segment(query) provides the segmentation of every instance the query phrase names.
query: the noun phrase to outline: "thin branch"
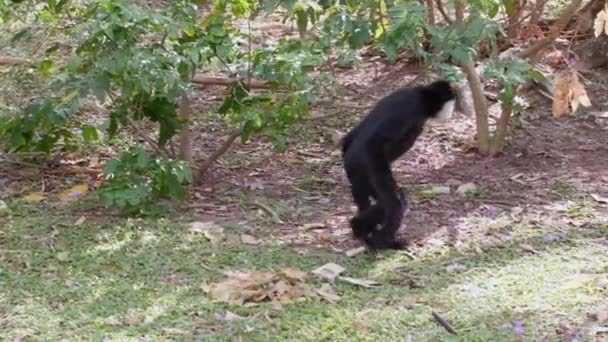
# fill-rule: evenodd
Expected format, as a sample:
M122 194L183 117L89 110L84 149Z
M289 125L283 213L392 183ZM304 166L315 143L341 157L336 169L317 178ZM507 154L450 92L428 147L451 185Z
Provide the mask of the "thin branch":
M23 64L29 62L25 59L19 58L18 57L4 56L0 56L0 65L14 65Z
M210 85L227 86L237 81L247 81L238 78L228 77L220 77L206 76L202 74L195 74L192 78L190 82L203 85ZM5 56L0 56L0 65L14 65L23 64L28 62L28 60L21 58L17 57ZM266 81L252 79L249 85L251 90L255 88L261 89L268 89L269 87Z
M204 162L198 170L196 179L195 183L200 184L202 180L204 175L214 162L226 152L234 142L241 134L241 129L234 129L231 133L226 141Z
M443 18L447 23L451 25L452 24L454 23L454 20L451 18L449 16L446 12L443 6L442 1L443 0L436 0L436 6Z
M216 77L205 76L197 74L190 80L194 83L205 85L209 85L228 86L237 81L247 81L236 78ZM258 88L259 89L265 89L269 88L268 82L257 80L251 80L250 89Z
M499 117L490 148L490 154L494 155L502 151L508 126L513 110L513 100L509 101L506 101L503 105L500 117ZM517 94L518 88L514 89L514 93Z
M581 4L583 0L573 0L563 11L558 19L550 29L546 37L538 40L530 46L524 50L520 52L517 56L522 59L532 57L534 56L543 49L550 44L553 43L560 33L566 26L574 15Z
M458 335L457 331L438 313L436 311L432 311L432 314L436 321L441 325L450 333L456 335Z

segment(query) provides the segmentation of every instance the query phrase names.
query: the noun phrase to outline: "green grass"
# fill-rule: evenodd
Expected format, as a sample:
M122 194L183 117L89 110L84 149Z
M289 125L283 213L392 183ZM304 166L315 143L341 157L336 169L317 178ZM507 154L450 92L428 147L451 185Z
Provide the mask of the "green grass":
M508 341L514 339L513 321L523 322L527 340L539 340L546 335L552 336L560 323L578 324L606 300L608 265L605 240L608 230L606 224L594 223L575 230L571 226L567 238L551 242L542 239L548 232L536 226L496 246L484 246L482 240L475 243L479 248L457 250L448 247L420 250L415 261L399 253L385 253L378 260L364 255L352 258L315 250L302 256L286 248L272 245L257 246L225 245L215 249L201 236L190 233L187 225L176 219L151 220L101 219L76 225L77 217L61 216L37 206L26 206L13 201L11 216L0 219L0 341L24 338L28 340L145 340L264 341L403 341L409 334L413 341ZM328 262L335 262L345 267L349 276L377 279L383 283L381 288L365 289L338 281L336 291L343 298L336 304L314 301L287 305L281 310L273 310L270 305L250 308L233 307L211 302L198 286L204 281L220 281L224 270L276 270L287 266L309 271ZM431 310L439 311L461 333L457 340L431 319ZM244 321L222 321L215 316L227 311L254 318ZM535 247L535 255L519 248L521 243ZM139 317L131 325L125 317ZM226 232L239 233L234 226Z

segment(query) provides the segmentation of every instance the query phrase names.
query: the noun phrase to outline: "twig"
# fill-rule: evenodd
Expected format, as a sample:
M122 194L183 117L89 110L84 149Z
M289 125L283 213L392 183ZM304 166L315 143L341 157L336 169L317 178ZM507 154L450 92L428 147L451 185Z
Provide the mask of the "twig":
M441 325L450 333L455 335L459 335L458 334L454 328L440 315L436 311L432 311L432 314L436 321Z
M152 147L159 155L164 155L167 157L171 157L171 153L165 148L156 143L148 136L143 132L135 125L131 122L131 127L134 128L136 134Z
M255 205L262 209L272 216L274 222L280 224L284 224L284 223L276 212L266 205L260 202L257 201L253 203Z
M28 62L27 60L21 58L8 56L0 56L0 65L15 65L22 64Z

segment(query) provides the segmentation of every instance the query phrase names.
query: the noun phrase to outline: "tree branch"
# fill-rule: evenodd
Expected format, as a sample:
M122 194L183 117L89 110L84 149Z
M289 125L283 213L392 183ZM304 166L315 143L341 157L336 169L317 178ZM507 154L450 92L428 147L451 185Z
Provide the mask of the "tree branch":
M234 78L220 77L206 76L202 74L195 74L191 81L193 83L204 85L210 85L227 86L237 81L247 82L247 80L240 79ZM28 60L22 58L9 56L0 56L0 65L14 65L23 64L28 62ZM256 80L251 80L250 84L250 88L266 89L270 87L266 81Z
M210 156L204 161L198 170L197 175L195 179L195 184L200 184L202 181L204 175L214 162L226 152L234 142L241 134L241 129L234 129L231 133L225 142Z
M446 12L443 6L442 1L443 0L436 0L436 6L443 18L449 25L453 24L454 20L451 18L449 16Z
M530 46L522 51L516 56L523 59L535 56L539 52L547 46L555 41L555 40L559 35L561 31L565 28L568 23L575 14L577 10L580 6L583 0L573 0L563 11L558 19L550 29L546 37L540 39L535 42Z

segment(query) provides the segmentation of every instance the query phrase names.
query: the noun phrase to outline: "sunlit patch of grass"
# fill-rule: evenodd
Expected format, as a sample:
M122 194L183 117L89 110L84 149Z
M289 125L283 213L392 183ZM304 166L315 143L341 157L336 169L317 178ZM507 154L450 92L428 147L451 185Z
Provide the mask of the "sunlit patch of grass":
M510 237L499 244L486 245L481 237L475 236L475 247L455 249L446 246L411 250L416 259L399 252L382 253L378 259L365 254L352 258L315 250L302 256L284 247L270 244L251 246L228 244L214 247L201 235L190 232L187 224L178 224L172 219L110 219L76 226L74 217L58 215L39 206L16 207L0 233L0 337L3 341L21 338L57 340L123 339L233 341L356 341L403 340L409 336L415 341L448 340L449 334L431 318L432 309L441 312L466 340L513 340L513 321L522 321L526 339L535 340L552 333L560 322L578 323L598 305L605 302L608 264L605 257L605 237L608 233L608 225L595 222L582 228L569 227L567 236L554 241L544 236L564 223L556 218L546 226L525 218L516 223ZM281 311L265 304L258 307L232 307L212 302L198 287L204 281L220 281L225 270L277 270L287 266L308 271L328 262L335 262L346 268L345 276L378 279L383 284L380 288L366 289L338 281L334 287L342 299L336 304L314 301L286 305ZM486 222L488 232L498 231L509 222L506 217L492 223ZM227 310L250 319L233 321L219 319ZM226 234L239 234L238 226L225 229ZM531 246L534 252L520 248L521 243Z

